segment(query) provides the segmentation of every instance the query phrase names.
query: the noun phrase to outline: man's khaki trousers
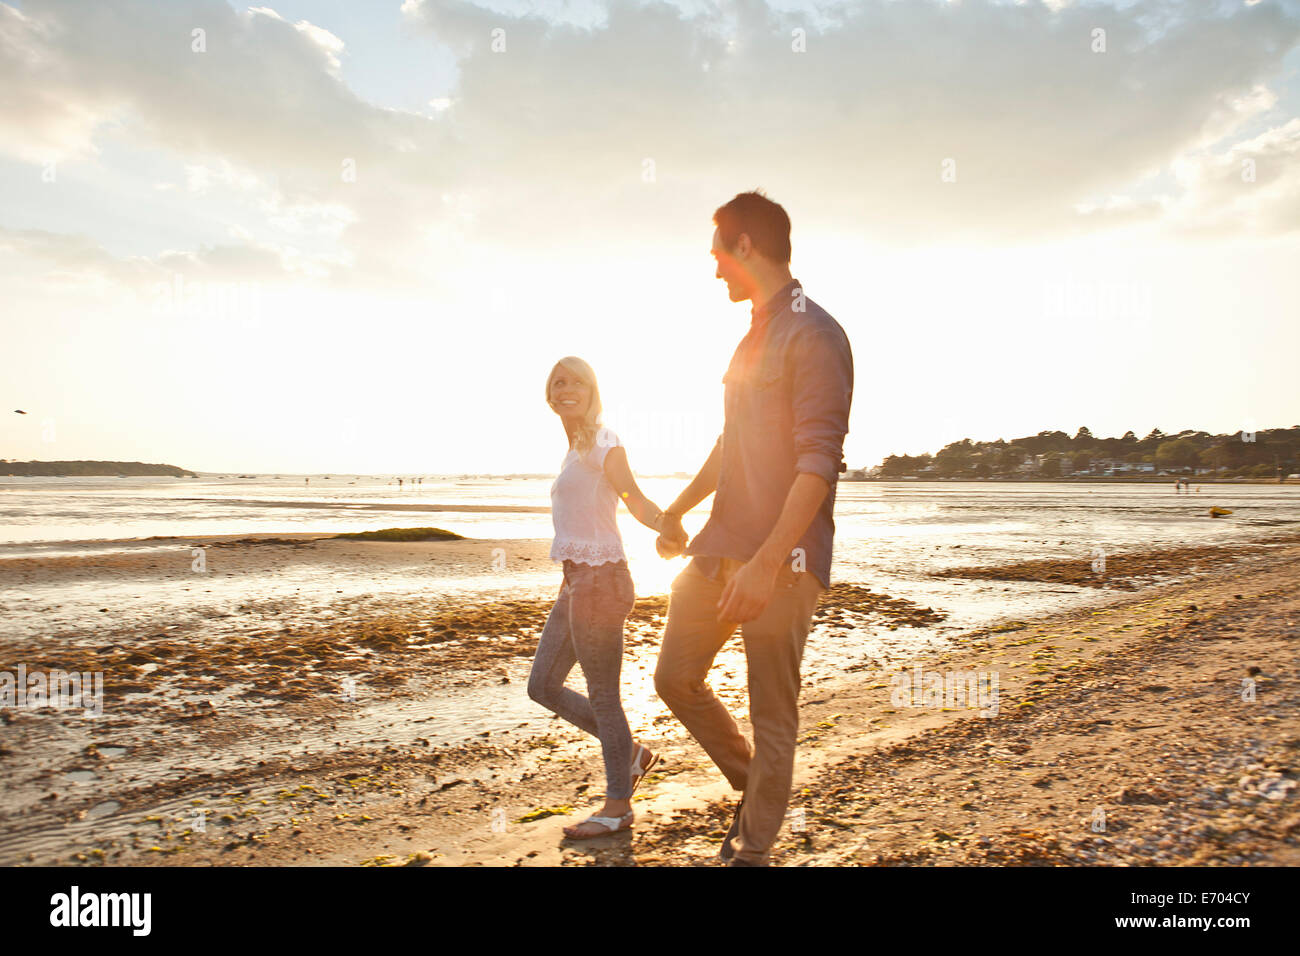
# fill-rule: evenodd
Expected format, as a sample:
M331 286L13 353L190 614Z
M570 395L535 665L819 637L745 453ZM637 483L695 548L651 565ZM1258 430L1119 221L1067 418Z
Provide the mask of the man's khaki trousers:
M718 621L717 605L726 584L744 562L723 557L717 580L707 577L690 564L673 580L665 633L654 681L659 696L711 757L734 788L746 794L733 847L737 858L748 863L765 863L779 833L789 801L798 728L798 704L802 655L812 616L823 588L813 574L782 566L770 601L760 617L740 625L747 662L750 715L754 736L753 750L705 679L717 653L735 631L736 623Z

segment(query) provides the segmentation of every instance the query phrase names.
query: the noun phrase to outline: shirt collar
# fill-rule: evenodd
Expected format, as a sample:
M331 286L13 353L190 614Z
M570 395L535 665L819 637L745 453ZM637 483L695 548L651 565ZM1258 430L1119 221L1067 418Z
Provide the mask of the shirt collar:
M759 328L791 302L794 289L801 288L801 283L796 279L792 278L790 282L784 286L763 304L754 306L751 312L751 328Z

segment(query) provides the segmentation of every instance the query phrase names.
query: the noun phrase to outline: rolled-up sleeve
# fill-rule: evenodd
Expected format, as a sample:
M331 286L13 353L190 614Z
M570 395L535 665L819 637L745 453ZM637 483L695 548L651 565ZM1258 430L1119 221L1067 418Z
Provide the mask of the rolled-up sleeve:
M848 340L838 325L810 329L797 337L792 372L792 389L795 471L819 475L830 485L834 485L841 469L844 439L847 434L853 385L853 362Z

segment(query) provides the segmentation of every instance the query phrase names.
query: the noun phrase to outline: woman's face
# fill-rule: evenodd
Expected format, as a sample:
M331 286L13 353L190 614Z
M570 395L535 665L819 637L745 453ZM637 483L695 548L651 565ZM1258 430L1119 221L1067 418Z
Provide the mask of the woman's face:
M552 374L550 386L550 399L557 413L563 418L572 418L581 419L587 411L591 397L591 389L589 384L565 366L558 366Z

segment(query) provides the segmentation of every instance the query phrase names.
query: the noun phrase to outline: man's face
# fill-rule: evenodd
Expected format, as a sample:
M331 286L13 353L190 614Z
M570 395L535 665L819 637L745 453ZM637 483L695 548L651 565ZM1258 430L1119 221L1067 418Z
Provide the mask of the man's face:
M721 239L720 230L715 229L712 242L711 254L715 257L717 265L715 277L722 279L726 282L730 300L734 302L742 301L750 297L748 277L740 262L725 247Z

